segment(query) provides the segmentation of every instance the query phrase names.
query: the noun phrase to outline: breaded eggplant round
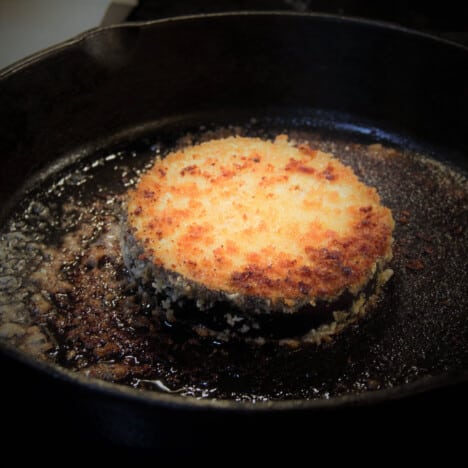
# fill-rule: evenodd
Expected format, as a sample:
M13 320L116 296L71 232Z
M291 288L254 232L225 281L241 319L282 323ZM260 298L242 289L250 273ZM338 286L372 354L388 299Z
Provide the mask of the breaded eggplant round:
M259 342L272 338L288 343L306 341L321 342L364 313L369 303L374 302L381 286L392 273L385 268L392 255L392 234L394 223L390 210L382 205L377 190L360 181L351 169L330 154L289 142L287 136L281 135L272 141L243 137L232 137L205 142L158 158L128 195L122 232L124 260L130 272L163 309L170 320L177 320L176 308L184 318L182 309L190 304L196 313L184 314L199 334L225 339L243 337ZM299 324L288 328L288 321Z

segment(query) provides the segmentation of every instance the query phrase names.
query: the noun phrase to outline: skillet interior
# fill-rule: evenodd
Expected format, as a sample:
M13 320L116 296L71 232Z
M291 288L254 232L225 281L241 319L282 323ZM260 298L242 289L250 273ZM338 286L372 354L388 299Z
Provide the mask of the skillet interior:
M118 140L131 128L134 135L144 133L143 126L149 122L167 124L167 116L173 118L170 126L181 133L195 120L222 123L232 120L278 113L292 121L306 108L329 110L313 114L312 127L347 126L347 134L355 136L376 128L375 139L398 134L395 143L408 147L423 142L432 154L463 168L467 145L462 136L465 125L462 114L464 96L460 91L466 81L466 50L401 30L327 17L269 14L265 15L246 15L240 27L234 15L161 22L155 26L145 25L112 28L84 37L61 50L50 51L39 62L4 71L1 84L2 101L1 124L9 131L2 143L5 170L2 174L2 191L9 195L23 184L25 172L50 172L45 166L57 157L67 154L72 158L89 155ZM466 329L460 329L456 371L467 367L463 345L466 341ZM196 45L188 53L186 37L194 38ZM178 23L184 23L184 35L177 34ZM434 71L433 60L438 60L442 72ZM284 35L275 35L278 29L285 31ZM441 327L437 320L432 320L434 327ZM439 346L454 346L452 341ZM268 110L272 102L276 110ZM354 117L343 117L343 112Z

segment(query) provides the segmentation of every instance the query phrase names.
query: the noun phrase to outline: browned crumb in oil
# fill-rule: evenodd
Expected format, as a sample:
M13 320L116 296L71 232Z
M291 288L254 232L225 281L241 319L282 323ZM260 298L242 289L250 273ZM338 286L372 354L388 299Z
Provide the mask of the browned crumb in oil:
M424 269L426 267L425 266L422 260L418 259L412 259L407 262L405 266L408 269L414 271L419 271Z

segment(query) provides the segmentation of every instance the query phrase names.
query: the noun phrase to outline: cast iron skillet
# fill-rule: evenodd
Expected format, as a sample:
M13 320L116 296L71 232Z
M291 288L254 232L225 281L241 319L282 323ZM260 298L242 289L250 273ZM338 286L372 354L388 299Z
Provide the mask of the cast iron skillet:
M424 147L432 154L444 154L445 159L465 169L468 150L466 110L468 106L468 49L446 41L390 25L354 19L312 14L238 13L183 18L115 26L93 30L10 66L0 74L0 113L2 170L0 176L3 218L27 189L57 168L54 160L67 156L69 161L142 134L148 129L169 122L182 126L192 121L229 122L230 118L273 113L288 116L307 109L326 117L327 126L353 124L359 133L372 129L376 136L390 134L401 144L412 148ZM263 430L285 418L314 414L315 419L332 409L342 411L397 400L467 380L467 372L448 373L395 388L323 400L301 401L277 401L259 405L222 401L197 400L152 392L142 392L86 378L39 361L3 345L1 349L9 369L35 383L35 393L57 408L79 405L80 411L67 412L67 418L55 416L58 421L97 432L132 445L150 445L189 437L193 444L214 436L221 417L252 422Z

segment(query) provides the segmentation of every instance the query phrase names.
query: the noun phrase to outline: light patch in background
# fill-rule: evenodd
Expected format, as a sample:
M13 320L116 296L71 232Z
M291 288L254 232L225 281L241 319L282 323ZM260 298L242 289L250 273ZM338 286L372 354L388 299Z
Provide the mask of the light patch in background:
M0 0L0 69L5 67L27 56L58 43L71 38L87 30L98 26L124 20L132 8L137 5L138 0L120 0L116 1L104 0Z

